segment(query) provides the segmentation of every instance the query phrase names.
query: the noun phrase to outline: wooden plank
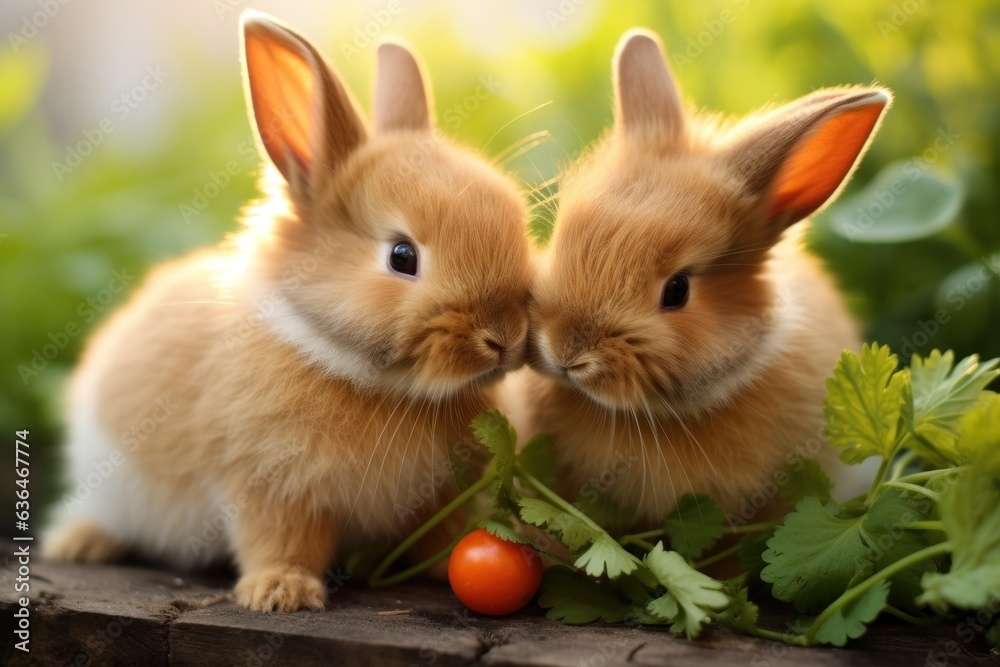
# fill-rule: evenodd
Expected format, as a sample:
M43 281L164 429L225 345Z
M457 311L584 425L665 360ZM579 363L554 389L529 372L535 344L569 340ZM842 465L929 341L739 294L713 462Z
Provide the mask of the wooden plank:
M485 617L466 611L445 586L422 583L408 584L385 591L372 591L353 581L332 593L325 611L290 614L254 614L235 605L228 593L233 581L226 574L188 576L144 566L80 566L32 561L31 654L14 650L14 616L19 595L13 587L17 567L9 545L2 548L0 576L0 663L7 665L125 665L160 666L329 664L338 666L427 667L474 664L527 667L638 665L821 665L861 667L994 665L981 632L965 643L967 626L953 624L917 629L893 621L879 622L869 636L848 648L792 648L714 627L697 641L686 641L659 629L597 624L575 628L550 621L535 606L506 619ZM382 615L378 612L409 609L409 614Z

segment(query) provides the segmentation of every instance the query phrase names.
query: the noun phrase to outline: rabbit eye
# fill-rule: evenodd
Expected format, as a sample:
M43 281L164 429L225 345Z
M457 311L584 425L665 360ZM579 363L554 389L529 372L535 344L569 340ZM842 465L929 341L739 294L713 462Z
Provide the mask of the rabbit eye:
M662 308L671 310L678 309L684 306L688 300L689 290L689 280L687 276L683 274L676 274L667 281L662 294Z
M408 241L402 241L393 245L390 251L388 259L389 266L394 272L411 276L416 276L418 265L417 251L415 245Z

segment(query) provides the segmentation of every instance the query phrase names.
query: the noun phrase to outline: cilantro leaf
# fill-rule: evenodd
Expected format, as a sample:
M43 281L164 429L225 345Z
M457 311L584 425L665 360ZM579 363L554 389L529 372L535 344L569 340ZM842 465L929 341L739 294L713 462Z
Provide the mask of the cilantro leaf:
M521 544L528 544L529 541L507 525L490 519L484 519L478 523L478 527L484 528L489 533L506 541Z
M556 464L551 448L551 438L543 433L533 437L521 447L517 454L518 465L548 487L555 487L555 470Z
M470 424L477 440L486 447L493 456L497 480L491 499L492 506L499 511L506 511L516 509L515 499L517 495L513 485L514 454L517 441L517 434L505 416L498 409L478 415Z
M827 380L827 395L824 408L826 421L825 432L831 444L841 450L840 457L845 462L858 463L872 456L891 457L896 443L900 412L903 401L903 388L907 377L905 373L895 373L899 358L891 354L888 346L864 345L860 357L852 351L844 351L834 370L833 376Z
M615 579L624 574L630 574L638 568L640 561L606 533L601 533L592 543L590 547L580 556L574 564L575 567L585 570L590 576L597 577L606 572L609 579Z
M978 403L962 420L959 431L959 442L963 463L971 463L992 475L996 478L1000 478L1000 395L987 391L981 393Z
M541 594L538 600L539 606L548 610L546 616L551 619L559 620L565 623L576 625L589 623L599 619L611 623L623 621L631 605L619 595L614 586L608 582L598 581L562 566L556 566L546 569L542 577Z
M822 504L830 501L833 483L823 468L816 460L809 458L800 459L801 466L796 467L789 465L785 471L787 482L779 489L779 494L784 501L793 506L806 497L814 497L819 499Z
M836 516L835 505L824 506L818 499L809 497L799 502L794 512L786 516L784 525L777 529L762 557L768 565L761 572L761 579L773 584L772 594L780 600L793 602L800 612L818 612L842 594L848 587L852 579L859 573L866 577L873 571L873 551L862 534L863 516L845 519Z
M973 468L953 483L942 496L938 504L943 525L952 549L951 570L945 574L930 573L923 577L924 594L919 598L920 602L929 604L938 611L945 611L949 606L966 609L986 608L997 593L1000 576L1000 489L996 480L984 470Z
M725 513L714 499L706 495L686 494L680 498L672 512L666 517L665 532L669 539L671 548L689 560L694 560L714 545L723 534L724 530Z
M710 620L711 612L724 610L730 603L730 597L722 590L723 584L693 569L681 555L672 551L664 551L663 542L659 542L646 556L644 562L660 584L668 590L665 594L647 603L647 610L655 616L672 623L670 630L678 634L682 632L689 638L696 637L705 623Z
M640 564L639 560L601 529L590 525L587 521L562 510L543 500L532 498L521 498L519 501L521 521L538 526L555 535L568 547L579 555L574 566L584 570L591 576L598 577L606 572L609 578L614 579L623 574L628 574L636 570Z
M982 391L1000 373L997 369L1000 360L995 359L980 363L977 355L968 356L954 365L954 353L935 350L925 359L915 355L911 362L909 396L903 407L902 414L913 436L906 440L907 446L932 463L941 467L960 465L963 461L958 435L963 418L978 402Z
M727 583L724 589L730 597L730 605L718 615L719 620L729 627L737 629L747 633L753 633L757 626L759 615L759 607L753 602L749 600L749 590L745 587L740 587Z
M518 502L521 520L544 529L548 532L555 534L563 543L573 551L577 552L596 539L600 533L578 518L558 508L543 500L532 498L523 497Z
M840 607L820 626L815 635L817 641L841 647L845 645L848 639L856 639L865 634L867 623L875 620L887 604L887 598L891 587L887 580L882 580L858 598Z
M867 511L856 515L833 503L824 506L816 498L807 498L797 503L795 512L785 517L785 525L777 529L762 557L768 564L761 573L761 579L773 584L772 594L779 599L794 602L798 611L815 614L834 601L856 581L861 580L897 561L928 546L925 532L906 529L909 524L926 518L931 508L922 508L920 499L912 500L899 489L886 488ZM914 599L921 589L919 582L924 573L937 570L937 562L929 559L895 575L891 580L894 603L914 610Z

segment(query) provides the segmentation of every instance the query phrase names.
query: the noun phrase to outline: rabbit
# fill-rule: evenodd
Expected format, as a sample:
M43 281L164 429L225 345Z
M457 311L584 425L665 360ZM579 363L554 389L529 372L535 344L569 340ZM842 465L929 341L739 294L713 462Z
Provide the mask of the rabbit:
M825 381L844 349L860 348L858 328L821 264L802 248L802 221L835 196L852 172L891 101L890 91L876 87L829 88L731 124L687 110L657 35L636 28L622 36L614 58L615 117L613 129L561 179L559 208L549 245L541 257L530 307L529 368L505 379L502 403L520 433L548 433L552 438L560 490L587 508L610 510L624 527L659 526L680 496L690 492L708 494L718 500L733 526L763 520L781 502L777 495L785 466L814 455L836 475L844 474L822 435Z
M86 482L86 489L65 498L45 539L45 552L52 559L96 562L114 560L127 550L184 569L233 559L239 571L234 598L252 611L289 611L324 606L324 571L368 543L398 539L455 496L458 479L481 459L471 438L470 420L493 405L492 387L506 372L523 364L533 270L524 201L513 182L476 155L436 137L424 70L403 42L387 40L379 45L372 130L342 80L306 38L267 15L249 11L241 19L244 86L256 137L267 158L264 197L249 210L244 228L219 247L200 251L152 270L145 283L90 341L69 383L68 479Z

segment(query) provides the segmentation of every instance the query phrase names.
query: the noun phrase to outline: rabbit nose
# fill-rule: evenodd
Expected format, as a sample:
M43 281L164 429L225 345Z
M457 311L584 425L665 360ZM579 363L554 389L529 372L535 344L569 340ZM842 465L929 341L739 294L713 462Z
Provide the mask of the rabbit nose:
M483 341L488 349L497 356L497 365L502 365L506 358L508 352L507 347L488 336L484 336Z

